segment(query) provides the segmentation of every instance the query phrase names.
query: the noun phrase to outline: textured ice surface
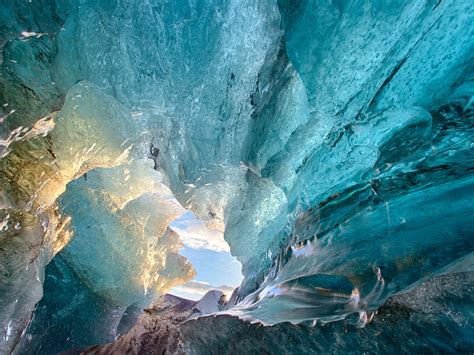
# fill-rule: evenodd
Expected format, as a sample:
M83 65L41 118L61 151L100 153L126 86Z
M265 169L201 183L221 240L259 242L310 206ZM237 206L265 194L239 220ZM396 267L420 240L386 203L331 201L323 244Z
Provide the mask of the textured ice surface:
M390 353L394 351L405 352L467 353L474 346L472 338L473 325L472 313L468 311L473 301L472 294L472 272L441 276L422 284L405 294L393 296L377 313L366 327L360 328L364 321L364 317L352 316L343 321L335 322L321 326L311 327L281 323L271 327L265 327L260 324L252 324L224 315L204 317L182 324L179 329L181 350L187 354L213 354L232 353L235 349L252 353L270 352L275 353L309 354L332 353ZM144 348L147 343L143 341Z
M143 186L132 177L125 181L126 169L135 169L139 171L140 165L136 163L125 168L121 166L115 169L95 170L70 184L66 193L62 196L60 201L64 211L72 217L75 236L62 252L63 257L95 293L119 306L129 306L135 303L145 306L162 290L167 290L175 285L191 278L193 274L192 267L177 253L182 245L177 234L168 228L169 224L182 213L183 209L172 196L170 191L159 182L135 196L129 186L142 187L157 178L158 173L148 167L149 172L148 176L145 169L141 170L142 174L136 179L144 179ZM131 201L120 201L128 191ZM132 183L128 186L116 186L116 183L123 184ZM118 189L119 195L114 195L114 189Z
M2 233L0 237L0 323L4 330L0 350L13 350L29 321L36 302L41 298L44 267L58 251L93 294L122 307L145 302L192 276L191 266L177 254L180 243L167 227L188 208L210 228L223 232L232 253L242 262L245 277L230 313L269 324L285 322L316 324L354 316L364 320L394 293L401 293L437 274L471 270L473 265L473 137L473 7L471 1L257 1L125 1L85 0L78 2L36 0L30 3L5 0L0 7L0 39L1 53L0 102L2 158L0 164Z
M473 329L472 313L466 311L472 303L473 272L439 276L422 284L405 294L392 296L379 310L377 315L362 316L354 315L342 321L334 322L321 326L312 327L282 323L267 328L259 324L252 324L227 315L214 315L195 318L197 312L193 309L195 302L167 295L161 298L143 313L132 330L112 343L88 348L85 354L103 354L127 352L153 354L173 353L182 354L217 354L241 352L258 353L266 353L317 354L329 352L334 353L389 353L395 351L409 352L414 351L420 352L451 353L467 352L473 345L472 333ZM367 318L372 320L366 327L361 327Z
M21 354L28 354L35 353L54 354L69 348L85 347L95 344L113 341L117 333L123 332L123 328L127 329L132 326L138 315L142 312L142 308L134 307L124 308L116 305L92 292L59 253L46 267L44 285L44 292L43 297L36 308L32 322L21 340ZM94 319L96 323L95 327L90 326L90 319Z

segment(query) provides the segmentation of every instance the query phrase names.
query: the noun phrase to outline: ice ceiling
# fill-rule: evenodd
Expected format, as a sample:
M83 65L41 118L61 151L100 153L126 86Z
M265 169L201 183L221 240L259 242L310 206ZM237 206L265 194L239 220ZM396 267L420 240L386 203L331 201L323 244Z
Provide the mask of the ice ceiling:
M474 233L473 16L473 1L294 1L206 0L198 1L134 0L4 0L0 6L1 67L0 72L1 158L0 311L0 352L10 352L20 344L43 292L46 265L54 259L64 275L75 275L96 298L121 309L146 306L152 299L193 278L194 268L179 252L182 244L171 224L189 210L211 230L222 232L232 254L242 263L244 279L228 313L269 325L283 322L321 324L358 314L361 327L391 295L403 292L438 274L473 270Z

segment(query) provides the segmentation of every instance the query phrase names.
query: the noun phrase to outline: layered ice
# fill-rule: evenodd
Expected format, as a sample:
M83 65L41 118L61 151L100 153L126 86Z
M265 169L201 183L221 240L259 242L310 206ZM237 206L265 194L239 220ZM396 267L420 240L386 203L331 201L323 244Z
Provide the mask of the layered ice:
M249 321L276 324L287 321L314 325L357 316L363 324L390 296L407 291L435 275L473 270L473 160L473 7L471 1L427 1L385 2L343 1L181 1L151 0L146 2L85 0L78 2L36 0L31 3L3 2L0 12L1 77L0 82L2 219L1 246L0 322L5 332L0 350L11 351L20 342L37 302L41 299L44 267L57 253L87 289L102 300L123 308L145 304L193 276L193 268L178 252L182 243L169 226L189 209L210 229L223 234L232 254L242 263L244 280L231 301L235 306L225 311Z

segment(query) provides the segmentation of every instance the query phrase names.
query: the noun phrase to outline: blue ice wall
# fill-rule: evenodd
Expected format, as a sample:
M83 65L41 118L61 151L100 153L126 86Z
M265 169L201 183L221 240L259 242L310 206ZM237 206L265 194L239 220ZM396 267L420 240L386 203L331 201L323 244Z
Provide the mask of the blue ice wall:
M70 217L74 237L63 252L93 292L112 299L116 287L119 297L113 300L124 306L149 299L148 285L177 282L192 271L184 261L174 256L180 241L166 227L188 208L209 227L223 232L233 254L241 261L245 278L239 290L239 303L230 313L269 324L286 321L309 324L325 323L355 314L365 320L392 295L401 293L438 274L471 270L473 265L473 102L473 6L471 1L247 1L83 0L75 3L35 1L31 5L8 1L0 9L2 58L0 88L3 145L2 182L5 192L5 226L13 226L11 210L31 213L37 239L28 245L20 227L15 242L29 251L15 267L18 246L2 235L1 265L13 265L3 277L4 307L10 309L0 319L7 334L4 349L15 347L41 293L41 274L50 258L37 256L54 244L40 228L52 230L50 213L55 208ZM47 211L35 209L43 186L57 177L56 153L63 157L69 152L74 174L58 169L62 185L55 191ZM45 134L43 144L17 134L22 129L63 108L58 126ZM15 306L15 290L23 289L37 279L34 296ZM50 156L45 174L32 174L28 168L42 155ZM30 257L39 262L35 274L23 270ZM93 261L99 258L117 266L110 269ZM86 146L87 162L74 148ZM124 160L105 159L110 151ZM81 125L70 124L79 116ZM144 270L141 263L150 254ZM139 242L125 238L133 234ZM16 142L24 139L27 147Z

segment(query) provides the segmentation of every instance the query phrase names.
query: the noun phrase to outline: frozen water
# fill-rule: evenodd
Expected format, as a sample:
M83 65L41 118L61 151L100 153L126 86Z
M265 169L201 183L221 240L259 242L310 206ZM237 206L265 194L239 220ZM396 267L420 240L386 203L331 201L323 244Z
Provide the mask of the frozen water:
M123 308L144 304L193 277L193 268L178 252L182 242L169 226L189 209L211 230L223 234L233 256L241 262L244 279L227 312L249 320L272 324L284 322L318 324L360 315L361 324L392 295L402 293L438 274L472 270L473 264L473 108L473 1L283 1L218 0L186 1L82 0L78 2L39 0L21 3L11 0L0 5L0 144L1 220L0 251L0 324L7 336L0 340L0 351L10 351L18 345L42 292L45 266L57 253L97 298Z

